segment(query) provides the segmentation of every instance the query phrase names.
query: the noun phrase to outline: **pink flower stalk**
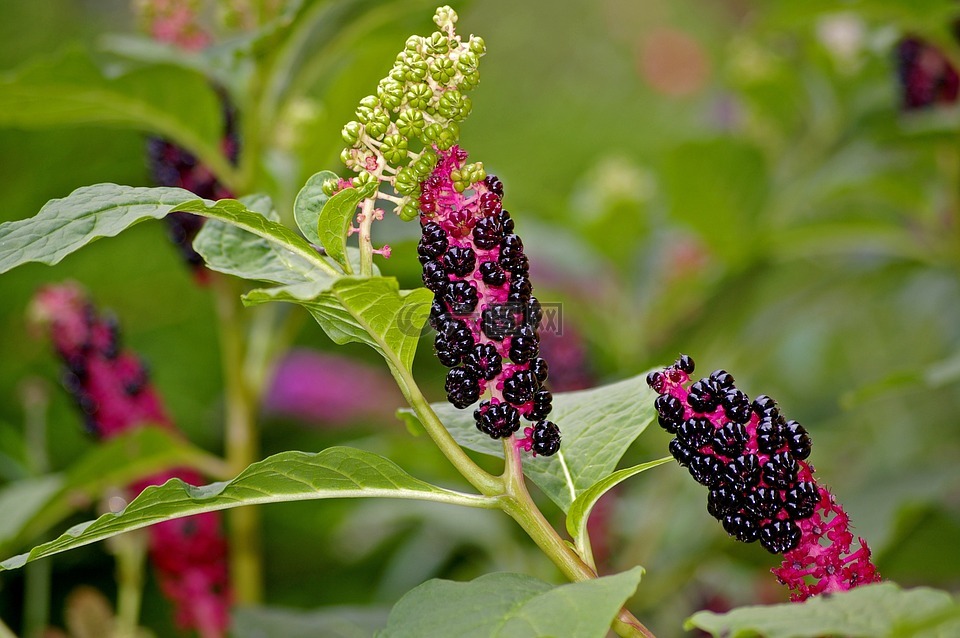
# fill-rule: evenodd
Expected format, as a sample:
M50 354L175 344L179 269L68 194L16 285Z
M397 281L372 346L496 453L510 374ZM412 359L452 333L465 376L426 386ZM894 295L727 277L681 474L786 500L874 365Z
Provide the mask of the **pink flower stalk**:
M64 385L83 411L88 431L98 438L107 439L139 426L154 425L175 430L155 389L150 385L146 368L135 354L121 347L116 320L99 314L79 287L72 284L44 287L33 300L31 317L48 332L65 366ZM206 638L224 636L229 624L230 599L226 541L221 533L220 514L212 512L150 526L150 553L161 589L175 606L177 625L183 629L195 629ZM191 469L181 468L150 477L130 486L131 493L138 494L147 486L162 484L174 476L192 485L203 485L203 478Z
M171 44L188 51L199 51L210 44L211 38L199 23L199 2L195 0L142 0L138 4L150 34L157 41Z
M700 483L710 488L707 508L729 534L746 543L757 541L771 553L785 555L781 568L773 570L780 582L790 587L792 600L799 601L820 593L846 590L880 580L865 540L859 539L859 548L851 551L850 519L826 488L815 482L813 466L806 462L812 448L808 433L798 422L784 418L774 400L762 394L751 403L747 395L735 387L733 377L723 369L690 384L695 362L683 354L672 367L648 375L647 382L659 395L655 401L659 424L675 437L668 446L673 457Z
M433 172L420 185L419 205L422 237L418 248L425 286L436 294L430 315L431 326L437 330L435 345L439 360L450 369L445 384L448 400L457 408L467 408L489 393L473 414L479 430L495 439L512 437L521 427L521 417L533 423L516 442L517 447L544 456L555 454L560 448L560 429L546 418L552 409L552 394L543 388L548 372L546 361L538 356L540 337L538 329L542 316L542 305L532 294L528 262L520 237L513 232L514 222L502 205L503 185L496 177L482 175L475 166L466 166L467 153L456 146L441 152Z

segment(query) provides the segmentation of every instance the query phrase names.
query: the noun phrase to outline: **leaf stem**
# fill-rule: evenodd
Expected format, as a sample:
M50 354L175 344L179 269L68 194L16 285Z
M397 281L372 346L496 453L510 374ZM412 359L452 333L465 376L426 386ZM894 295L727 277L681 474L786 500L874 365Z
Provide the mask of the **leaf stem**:
M211 280L216 302L226 398L225 455L232 474L237 475L258 459L259 450L255 416L255 396L246 383L244 367L246 337L242 320L239 315L239 296L235 279L215 275ZM255 507L232 508L228 515L230 526L230 571L237 604L255 604L262 600L262 578L260 520L259 510Z
M505 469L502 478L505 484L506 493L500 507L518 523L537 545L572 582L577 582L597 578L597 572L580 557L570 544L562 539L554 528L545 518L530 496L525 483L519 451L512 437L504 440ZM622 609L613 625L617 634L625 638L635 637L656 638L650 631L626 609Z
M451 464L484 496L496 496L504 493L504 484L502 479L486 472L473 461L455 441L421 392L411 373L391 366L404 396L431 438Z
M116 622L113 634L113 638L135 638L139 622L142 598L147 535L141 532L127 534L114 539L115 556L117 563L117 577L118 585Z
M366 277L372 276L372 266L373 248L372 244L371 231L374 215L375 198L368 198L363 200L361 208L359 231L360 267L360 275Z

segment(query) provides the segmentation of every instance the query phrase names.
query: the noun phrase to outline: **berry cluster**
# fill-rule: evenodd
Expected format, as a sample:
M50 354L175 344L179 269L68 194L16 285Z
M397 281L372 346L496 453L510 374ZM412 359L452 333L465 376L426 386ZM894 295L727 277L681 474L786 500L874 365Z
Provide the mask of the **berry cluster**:
M780 579L796 590L802 586L827 591L845 589L877 579L866 544L861 541L862 549L849 557L849 542L835 542L833 549L820 548L821 527L811 521L820 520L819 510L833 506L832 496L814 480L812 467L806 461L811 451L810 437L801 424L784 418L776 402L764 394L752 400L736 387L732 375L723 370L718 370L686 387L695 368L694 360L682 354L674 365L648 375L647 382L659 395L655 402L659 425L675 436L668 448L680 465L686 467L695 480L709 488L707 510L729 534L746 543L757 541L772 554L784 554L791 562L806 565L802 556L808 555L831 575L845 567L857 572L843 586L826 584L807 586L804 576L818 576L816 569L797 577L797 570L788 571ZM828 536L830 541L844 541L837 529ZM843 521L842 532L848 535L846 514L832 520ZM836 560L831 565L822 561L829 556Z
M32 306L32 318L47 330L64 365L63 383L83 412L87 430L98 438L107 439L141 425L149 424L174 429L157 393L150 384L145 366L135 354L122 348L117 321L100 314L77 286L61 285L44 288L37 295ZM179 625L184 629L195 628L204 636L224 635L229 621L229 583L227 567L227 544L220 532L220 515L212 512L150 526L150 552L162 591L175 605ZM191 469L181 468L149 478L129 487L134 495L149 485L161 484L174 476L192 485L204 484L203 478Z
M423 268L423 282L435 295L429 324L437 331L435 345L438 358L449 370L445 384L448 400L459 409L469 407L489 391L490 397L482 401L474 413L478 429L494 438L509 438L521 428L521 417L536 424L524 430L525 437L518 445L546 457L559 451L560 433L556 425L546 419L552 408L552 394L543 387L548 375L548 365L539 355L539 325L542 318L542 306L532 294L528 262L520 237L514 233L514 221L502 205L503 185L495 176L485 176L469 183L469 188L457 188L456 181L462 179L467 154L456 146L441 152L437 166L421 186L419 201L422 231L418 252Z
M193 155L177 145L158 137L150 137L147 142L148 167L152 181L157 185L182 188L192 192L201 198L216 200L234 197L232 193L218 182L214 174ZM177 247L182 256L199 278L208 271L203 270L204 259L192 248L192 243L203 225L205 218L187 213L171 213L164 217L170 239ZM227 102L226 97L222 96L224 107L224 135L222 141L222 150L231 162L236 162L239 150L235 109Z
M960 91L960 75L943 53L934 46L918 38L908 37L899 41L896 51L898 76L902 98L902 107L906 110L916 110L939 104L951 104L956 102Z
M376 94L364 97L356 110L356 120L348 122L341 131L347 146L340 157L348 168L360 173L353 181L357 188L372 182L389 182L401 197L392 199L401 218L408 221L417 217L421 182L429 176L437 161L437 150L447 151L459 140L459 124L466 119L472 108L471 99L465 94L479 84L479 61L486 51L482 38L471 36L465 43L455 31L457 13L448 6L437 8L434 20L439 29L427 37L410 36L387 76L379 82ZM337 185L333 179L326 188L328 195L333 193Z

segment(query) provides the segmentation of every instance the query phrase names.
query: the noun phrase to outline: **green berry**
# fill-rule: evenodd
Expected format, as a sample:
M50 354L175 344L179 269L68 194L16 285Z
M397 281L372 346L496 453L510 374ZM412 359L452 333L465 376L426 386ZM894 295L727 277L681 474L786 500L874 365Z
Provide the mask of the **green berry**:
M427 51L436 56L444 56L450 51L450 43L446 35L440 32L434 32L425 42Z
M421 58L413 61L408 61L406 69L405 79L410 82L421 82L426 78L428 71L428 65L426 61Z
M336 191L338 184L338 180L333 178L325 180L322 185L322 190L328 197L333 195Z
M480 77L478 71L474 71L470 73L464 73L459 83L459 88L464 91L469 91L478 86Z
M397 173L395 180L395 189L402 195L409 195L416 191L419 187L419 180L415 172L410 167L402 167Z
M453 89L443 93L439 101L437 109L439 113L448 119L456 121L464 121L469 114L472 107L472 103L470 99L462 95L460 91Z
M366 107L370 109L374 109L380 105L380 103L377 97L372 95L368 95L361 99L359 103L360 107Z
M433 144L438 141L443 130L443 126L438 123L432 123L424 128L422 139L425 144Z
M446 27L453 28L458 19L457 13L448 5L446 5L437 8L433 20L442 30Z
M477 54L468 50L461 54L457 61L457 67L460 72L464 74L472 73L477 70L479 62Z
M380 101L384 109L389 110L393 110L400 106L403 99L403 83L387 78L380 82L377 90Z
M427 84L423 83L411 85L406 94L407 103L410 107L418 109L423 109L427 107L433 97L433 92Z
M441 131L436 143L437 147L441 150L447 151L458 141L460 133L459 127L456 123L452 122L445 127Z
M398 208L398 216L404 221L411 221L419 216L419 210L417 204L412 201L408 201Z
M423 113L419 110L413 108L402 111L397 119L396 125L399 132L406 137L418 137L422 134L425 124Z
M360 141L360 136L363 135L363 125L358 122L347 122L340 134L343 138L343 141L352 146L353 146Z
M469 50L474 53L478 56L484 55L486 51L486 47L483 38L476 36L471 36L469 40Z
M389 135L384 138L380 151L383 156L390 164L397 165L403 163L407 158L408 143L406 139L399 135Z
M437 82L441 84L446 84L454 77L455 73L453 61L445 57L440 57L432 60L429 65L429 72L431 77Z

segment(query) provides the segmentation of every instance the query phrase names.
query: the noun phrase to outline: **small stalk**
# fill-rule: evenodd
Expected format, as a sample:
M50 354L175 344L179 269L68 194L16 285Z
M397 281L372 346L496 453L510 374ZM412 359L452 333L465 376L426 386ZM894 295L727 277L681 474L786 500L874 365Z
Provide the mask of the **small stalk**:
M42 476L50 471L47 441L47 412L49 404L49 395L47 383L39 379L28 379L21 385L20 392L24 408L25 420L25 437L29 471L35 476ZM50 610L51 577L52 567L51 561L38 561L25 566L24 583L23 630L25 638L39 638L49 624Z
M373 248L372 244L371 231L374 216L375 198L368 198L363 201L361 208L359 230L360 270L360 275L366 277L372 276L372 266Z
M118 584L117 611L113 638L135 638L138 629L142 598L147 535L141 531L115 537L114 552L117 563L117 580Z
M259 458L259 444L256 423L256 397L247 385L244 372L246 334L239 310L239 291L235 280L215 275L212 287L215 292L225 389L225 457L234 477ZM258 508L252 506L229 509L230 571L236 602L242 605L256 604L262 600L262 578L260 516Z

